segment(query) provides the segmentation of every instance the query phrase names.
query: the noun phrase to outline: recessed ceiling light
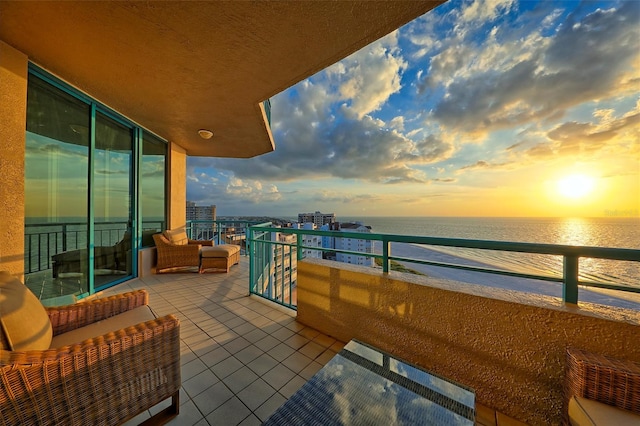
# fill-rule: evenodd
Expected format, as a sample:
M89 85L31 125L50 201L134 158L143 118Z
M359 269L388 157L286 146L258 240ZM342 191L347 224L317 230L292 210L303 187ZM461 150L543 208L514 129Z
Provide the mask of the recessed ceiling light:
M199 131L198 129L198 133L202 139L208 139L212 138L213 134L213 132L209 130L204 129L200 129Z

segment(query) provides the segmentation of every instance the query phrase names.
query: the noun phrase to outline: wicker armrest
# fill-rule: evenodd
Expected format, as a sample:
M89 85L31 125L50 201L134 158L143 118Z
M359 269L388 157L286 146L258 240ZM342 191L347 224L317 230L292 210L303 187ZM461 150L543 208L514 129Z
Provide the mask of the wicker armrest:
M189 239L188 242L188 244L192 245L193 244L197 244L203 246L212 246L214 245L214 241L210 240L193 240Z
M149 297L147 291L143 289L134 291L65 306L46 308L50 320L52 325L54 336L107 318L138 307L148 304Z
M176 414L179 405L178 394L181 385L180 372L180 352L179 321L173 314L162 317L91 339L79 344L43 351L12 352L0 351L3 364L0 368L0 404L4 425L41 424L69 425L74 424L120 424L167 398L172 397L173 403L168 413Z
M567 350L565 381L565 408L573 395L593 400L638 413L640 413L640 363L627 360L621 360L572 348Z

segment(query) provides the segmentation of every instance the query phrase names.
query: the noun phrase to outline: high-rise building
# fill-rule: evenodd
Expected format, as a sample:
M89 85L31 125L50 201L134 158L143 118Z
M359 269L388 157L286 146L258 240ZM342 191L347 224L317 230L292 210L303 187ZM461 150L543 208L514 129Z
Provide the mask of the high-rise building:
M314 213L298 213L298 223L304 224L305 223L313 223L318 228L326 224L332 223L336 223L336 217L334 213L327 213L327 214L317 211Z
M315 235L300 235L301 243L305 247L314 247L320 249L318 250L311 248L303 248L302 250L304 258L315 258L322 259L323 250L321 250L322 246L322 237ZM295 223L291 225L295 229L301 229L314 230L318 228L314 223L309 222L305 223Z
M204 206L197 206L195 202L187 201L186 204L186 220L201 220L216 221L216 205Z
M345 250L353 252L370 253L374 253L375 241L348 237L344 238L338 237L322 237L323 248L341 250ZM350 223L337 223L324 225L321 230L330 231L352 232L363 233L371 233L371 226L367 226L359 222L352 222ZM363 256L347 253L335 253L335 260L339 262L369 266L374 266L375 262L374 257Z
M255 281L257 286L261 287L261 293L279 302L286 304L295 303L296 299L297 263L296 246L297 236L292 234L288 234L277 232L272 232L270 240L273 244L264 245L256 243L258 250L269 250L269 254L263 257L258 258L254 267L256 271Z

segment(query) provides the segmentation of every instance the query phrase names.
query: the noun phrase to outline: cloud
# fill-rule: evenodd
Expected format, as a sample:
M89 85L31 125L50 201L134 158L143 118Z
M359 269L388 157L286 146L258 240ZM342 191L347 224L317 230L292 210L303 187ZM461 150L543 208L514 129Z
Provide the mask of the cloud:
M446 93L433 110L431 118L436 120L448 130L483 134L536 121L560 117L569 108L594 99L605 99L629 93L630 79L638 77L631 72L640 55L640 28L637 24L640 17L640 2L623 2L618 9L596 10L579 20L577 11L550 37L543 37L538 30L523 40L508 40L500 44L497 38L485 40L485 47L474 54L469 46L452 47L433 58L429 72L429 78L423 82L425 87L445 87ZM471 64L466 71L462 63Z
M343 203L347 204L358 203L366 203L377 202L381 200L380 196L369 194L357 194L333 191L328 191L324 190L314 197L314 198L321 202L326 203Z
M396 131L386 129L374 119L366 116L360 120L344 120L338 125L334 126L323 123L311 132L304 128L295 126L282 141L287 145L279 151L248 161L225 161L226 165L238 176L255 179L266 178L277 180L291 180L305 178L336 177L346 179L360 179L378 183L401 182L420 182L425 180L421 172L410 166L436 162L449 156L453 150L452 145L433 136L415 142ZM304 152L294 149L289 149L291 143L309 147ZM216 162L216 167L223 167L220 162Z
M632 156L637 155L637 146L640 139L640 108L636 108L616 118L613 110L595 110L593 114L594 121L586 122L568 121L557 125L544 133L544 140L535 143L525 140L509 146L506 150L511 152L521 160L527 160L521 156L543 159L551 157L570 156L583 160L592 159L600 155L603 151L610 150Z
M514 0L475 0L464 4L459 15L462 22L465 23L475 22L479 21L483 23L488 21L492 21L504 13L510 10L514 5Z
M406 64L398 47L398 33L394 32L326 70L280 94L272 99L272 129L276 146L276 151L253 159L212 159L207 161L218 170L227 170L241 179L287 181L335 177L345 179L356 179L379 183L426 182L426 177L416 166L442 160L453 152L452 143L433 136L418 137L426 132L411 128L408 135L403 134L408 121L417 122L415 118L408 119L403 115L398 115L386 121L376 117L372 114L386 104L391 96L402 89L401 80Z
M327 73L340 76L339 92L342 99L346 100L351 112L361 119L367 114L377 110L386 102L391 95L399 91L401 87L401 76L407 64L399 53L396 45L397 41L395 32L390 35L348 57L340 63L338 69L342 72L336 73L330 69Z
M503 169L512 166L510 162L495 163L489 162L482 160L480 160L475 163L463 166L459 168L460 171L464 170L493 169Z

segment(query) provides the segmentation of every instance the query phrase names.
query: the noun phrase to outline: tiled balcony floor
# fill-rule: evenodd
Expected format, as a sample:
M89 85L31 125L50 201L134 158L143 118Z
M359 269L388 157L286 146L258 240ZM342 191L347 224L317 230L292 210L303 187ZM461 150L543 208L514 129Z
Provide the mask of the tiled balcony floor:
M232 267L229 274L207 274L187 273L155 275L126 282L103 292L99 297L141 288L147 289L150 295L150 306L158 316L174 313L181 320L181 341L182 387L180 397L180 415L169 424L178 425L258 425L265 420L342 348L344 344L296 322L294 313L272 307L248 295L248 259L243 257L239 266ZM147 411L126 424L135 425L151 415ZM168 405L168 401L150 410L154 413Z
M248 259L243 257L239 266L233 266L228 274L208 274L186 273L155 275L126 282L103 292L99 297L144 288L149 292L151 307L158 316L174 313L181 319L181 341L182 387L180 395L180 414L169 425L258 425L265 420L343 347L344 343L297 323L293 311L268 305L254 297L248 297ZM490 426L524 425L517 421L478 404L476 424ZM131 420L127 425L136 425L168 405L166 401Z

